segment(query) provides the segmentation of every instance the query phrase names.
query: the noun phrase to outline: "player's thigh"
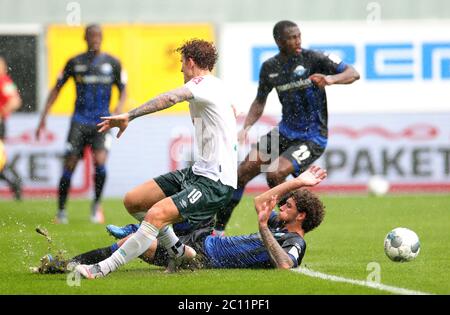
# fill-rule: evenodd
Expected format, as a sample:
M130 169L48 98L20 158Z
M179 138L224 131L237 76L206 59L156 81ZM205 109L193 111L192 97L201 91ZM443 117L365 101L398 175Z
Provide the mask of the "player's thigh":
M312 141L305 141L299 140L294 142L280 155L291 162L293 166L293 170L292 175L297 176L303 172L316 160L324 153L325 147L320 146Z
M89 141L92 147L94 154L94 161L97 165L101 165L105 164L108 156L108 153L111 147L112 141L112 137L110 133L99 133L96 128L93 128L90 133L90 137Z
M188 169L183 169L181 170L176 170L159 176L149 181L134 188L125 195L124 204L129 213L133 213L146 211L158 202L166 197L171 196L181 191L186 180L192 172Z
M159 229L160 229L167 225L181 221L183 220L178 209L171 197L166 197L155 204L149 209L144 219L146 221L150 223Z
M83 151L89 139L85 126L74 122L72 122L69 131L67 138L65 149L65 155L66 159L71 156L76 156L79 160L83 155Z
M165 194L158 184L153 179L134 188L128 192L126 194L123 201L125 206L130 213L140 212L149 210L152 206L162 199L166 198Z

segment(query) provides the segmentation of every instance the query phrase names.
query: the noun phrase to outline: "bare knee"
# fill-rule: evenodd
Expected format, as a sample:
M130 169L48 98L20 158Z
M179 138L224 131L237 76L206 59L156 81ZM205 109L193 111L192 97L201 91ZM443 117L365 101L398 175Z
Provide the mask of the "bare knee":
M123 199L123 203L128 212L131 213L148 210L146 209L141 209L141 208L138 202L136 202L136 198L133 197L133 193L131 192L127 192L124 197Z
M164 207L157 206L153 206L147 213L144 220L150 223L157 228L160 229L165 226L171 223L172 223L172 221L168 212Z

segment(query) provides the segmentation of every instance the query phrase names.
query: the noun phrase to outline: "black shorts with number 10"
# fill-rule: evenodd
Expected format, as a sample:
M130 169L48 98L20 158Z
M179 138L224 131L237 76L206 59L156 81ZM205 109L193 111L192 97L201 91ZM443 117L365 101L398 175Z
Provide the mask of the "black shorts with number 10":
M274 128L265 135L261 137L257 145L258 150L262 153L272 156L276 158L282 156L292 162L294 169L292 175L296 177L303 172L316 160L323 154L325 147L320 146L313 141L298 139L290 139L280 134L278 128ZM279 152L272 152L272 147L273 137L278 137L279 145L273 149Z
M222 184L219 179L217 182L205 177L194 174L191 167L184 169L173 171L155 178L155 181L167 197L171 197L175 204L181 216L186 220L194 227L207 220L215 216L218 211L223 209L228 203L233 193L234 188L230 186Z

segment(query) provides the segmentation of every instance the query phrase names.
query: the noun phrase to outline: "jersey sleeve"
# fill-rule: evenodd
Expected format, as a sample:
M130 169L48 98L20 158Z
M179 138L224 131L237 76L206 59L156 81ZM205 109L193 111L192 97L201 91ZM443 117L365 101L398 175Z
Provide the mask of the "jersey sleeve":
M293 262L293 264L292 268L296 268L300 265L303 258L306 247L304 241L299 237L292 237L283 242L282 247L289 256Z
M205 78L200 76L199 77L195 77L193 78L184 85L192 94L194 97L194 99L204 99L208 93L208 87L206 83L205 85Z
M114 63L113 69L114 83L120 91L123 91L126 85L127 81L127 73L122 68L121 63L117 60L115 60Z
M267 62L264 62L261 68L259 78L259 82L257 94L257 99L265 99L271 91L273 89L273 85L269 82L269 67Z
M57 88L61 88L67 81L72 75L73 77L74 70L73 72L74 67L74 63L73 59L70 59L65 66L63 71L59 76L57 80L57 85L56 83Z
M316 64L318 69L314 72L319 73L326 75L332 75L337 74L343 72L347 68L347 64L343 62L341 58L334 54L327 54L320 52L315 52L314 57L316 60Z

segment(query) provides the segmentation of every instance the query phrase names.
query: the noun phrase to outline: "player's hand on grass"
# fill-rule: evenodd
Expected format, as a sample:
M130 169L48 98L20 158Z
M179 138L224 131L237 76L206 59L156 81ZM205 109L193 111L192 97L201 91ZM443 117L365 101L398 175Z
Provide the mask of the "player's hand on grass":
M327 171L323 169L318 166L313 165L310 167L304 172L297 177L296 180L301 182L302 186L314 186L318 184L327 177Z
M272 195L269 201L264 201L263 203L256 205L255 206L258 216L258 221L260 226L267 226L268 218L269 220L272 211L275 207L277 203L278 199L278 195Z
M104 117L100 117L103 121L97 125L99 128L98 132L106 132L112 128L117 127L119 128L119 132L117 134L117 138L119 138L123 133L127 127L129 123L129 114L127 113L117 115Z

